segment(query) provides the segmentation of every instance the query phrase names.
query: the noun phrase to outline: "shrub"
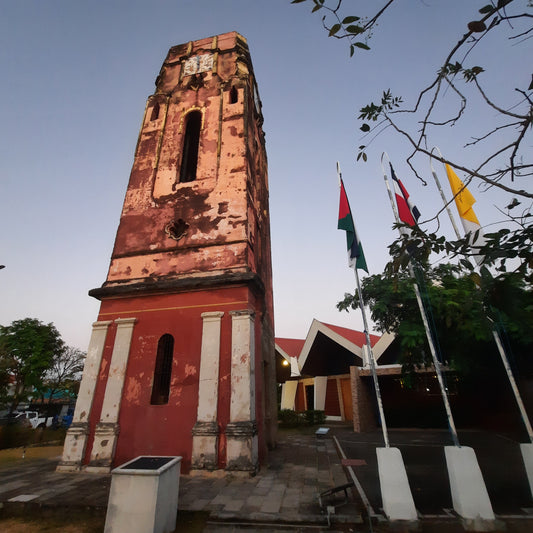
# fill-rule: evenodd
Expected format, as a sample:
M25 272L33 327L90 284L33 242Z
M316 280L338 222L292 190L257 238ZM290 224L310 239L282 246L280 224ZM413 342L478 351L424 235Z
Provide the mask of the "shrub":
M304 421L309 425L319 425L324 423L326 419L325 412L320 410L308 410L303 413Z
M278 419L282 427L295 427L300 425L300 419L299 414L295 411L288 409L281 409L278 414Z
M316 410L309 410L302 412L298 412L288 409L279 410L278 417L281 427L296 427L306 425L310 426L315 425L324 424L326 417L324 411Z

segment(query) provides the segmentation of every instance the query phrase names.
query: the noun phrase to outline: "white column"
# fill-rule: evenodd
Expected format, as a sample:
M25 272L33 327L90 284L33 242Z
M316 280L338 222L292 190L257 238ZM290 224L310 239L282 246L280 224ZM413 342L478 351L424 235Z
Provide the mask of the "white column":
M282 385L281 404L281 409L286 409L295 410L295 399L298 385L298 381L293 380L291 381L287 381Z
M290 357L291 375L291 377L300 377L300 370L298 365L298 361L296 357Z
M218 389L220 353L221 318L224 312L207 312L202 314L203 324L198 398L197 421L192 431L193 436L192 467L198 469L216 469L218 465L218 437L219 433L217 419Z
M314 396L313 409L325 411L325 404L327 385L327 376L316 376L314 379ZM311 406L308 407L310 410Z
M91 336L89 344L72 423L67 432L65 440L62 459L58 465L57 470L64 471L79 470L85 453L88 435L88 423L91 410L108 328L112 321L101 321L93 323Z
M255 350L254 313L247 310L230 312L232 319L232 348L231 373L230 423L226 426L227 448L227 470L233 470L256 471L258 463L258 452L257 429L255 417Z
M96 427L94 441L89 465L87 471L109 472L113 458L119 430L118 420L126 370L134 325L137 319L133 318L115 319L117 328L114 346L108 376L100 420Z
M363 367L365 368L369 368L370 366L370 359L368 347L365 343L362 347L362 353Z

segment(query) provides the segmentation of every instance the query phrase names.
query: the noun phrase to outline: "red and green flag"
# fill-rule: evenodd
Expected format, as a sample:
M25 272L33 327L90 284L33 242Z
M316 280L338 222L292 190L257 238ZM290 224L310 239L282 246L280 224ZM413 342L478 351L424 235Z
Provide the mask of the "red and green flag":
M343 182L341 177L340 182L340 201L339 208L338 229L346 231L347 249L350 268L361 269L368 273L368 271L362 245L359 239L355 228L351 211L345 190Z

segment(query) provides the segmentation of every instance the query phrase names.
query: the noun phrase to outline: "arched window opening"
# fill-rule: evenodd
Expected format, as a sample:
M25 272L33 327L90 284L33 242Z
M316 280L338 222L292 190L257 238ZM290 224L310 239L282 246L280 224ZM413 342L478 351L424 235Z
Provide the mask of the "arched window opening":
M230 92L230 103L233 104L237 103L238 101L238 92L236 87L234 86L232 86Z
M153 383L151 399L150 403L153 405L160 405L167 404L169 396L171 377L173 356L174 340L173 336L169 334L165 334L159 339L156 358Z
M157 120L159 117L160 110L160 106L158 102L157 101L153 107L152 106L152 111L150 120L153 121Z
M183 146L183 151L179 181L180 183L194 181L196 178L199 146L201 123L202 116L200 111L193 111L188 114Z

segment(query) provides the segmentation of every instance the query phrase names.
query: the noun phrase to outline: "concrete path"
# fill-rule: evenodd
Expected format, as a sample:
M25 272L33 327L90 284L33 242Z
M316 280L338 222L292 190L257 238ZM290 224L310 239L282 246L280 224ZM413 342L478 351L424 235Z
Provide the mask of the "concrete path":
M211 521L250 522L268 524L317 525L327 525L327 514L319 504L318 495L322 492L337 486L347 484L347 480L332 439L328 438L318 438L313 435L285 435L279 442L277 449L270 453L268 467L264 468L254 477L230 474L217 477L202 474L183 476L180 481L180 491L179 508L188 511L208 511ZM329 518L332 523L360 523L362 509L349 490L347 503L344 491L324 500L324 506L336 506L334 515Z
M177 531L184 532L228 533L237 531L300 532L322 531L339 532L374 532L460 533L469 529L451 509L451 499L444 464L442 445L448 444L446 432L427 430L391 430L390 435L391 445L399 447L402 452L420 520L413 524L388 523L383 516L376 462L375 448L383 443L379 433L356 434L348 427L332 426L328 437L317 437L313 434L302 435L295 432L280 432L278 448L270 453L268 462L255 477L227 473L181 475ZM59 511L68 519L69 510L81 510L105 516L111 476L82 473L68 474L54 472L59 457L52 460L41 459L0 468L0 508L7 514L38 514ZM533 529L533 505L516 451L517 443L502 436L480 432L463 432L460 436L462 444L472 446L476 451L498 521L496 530L511 533L530 533ZM318 496L322 492L353 480L362 491L351 490L324 499L321 508ZM368 522L368 506L372 508L372 522ZM336 442L340 444L342 451L338 452Z
M345 526L361 523L362 507L356 494L342 492L324 499L324 507L320 507L318 496L322 492L348 482L332 439L315 437L315 435L282 434L277 449L270 453L268 464L254 477L242 474L205 474L181 475L180 482L178 521L194 512L203 512L208 519L204 531L230 531L237 527L259 527L264 531L306 531L328 529L328 522ZM54 508L91 509L98 513L105 513L110 486L111 476L83 473L58 473L54 471L59 458L52 460L39 460L0 469L0 504L7 512L19 514L43 512Z

